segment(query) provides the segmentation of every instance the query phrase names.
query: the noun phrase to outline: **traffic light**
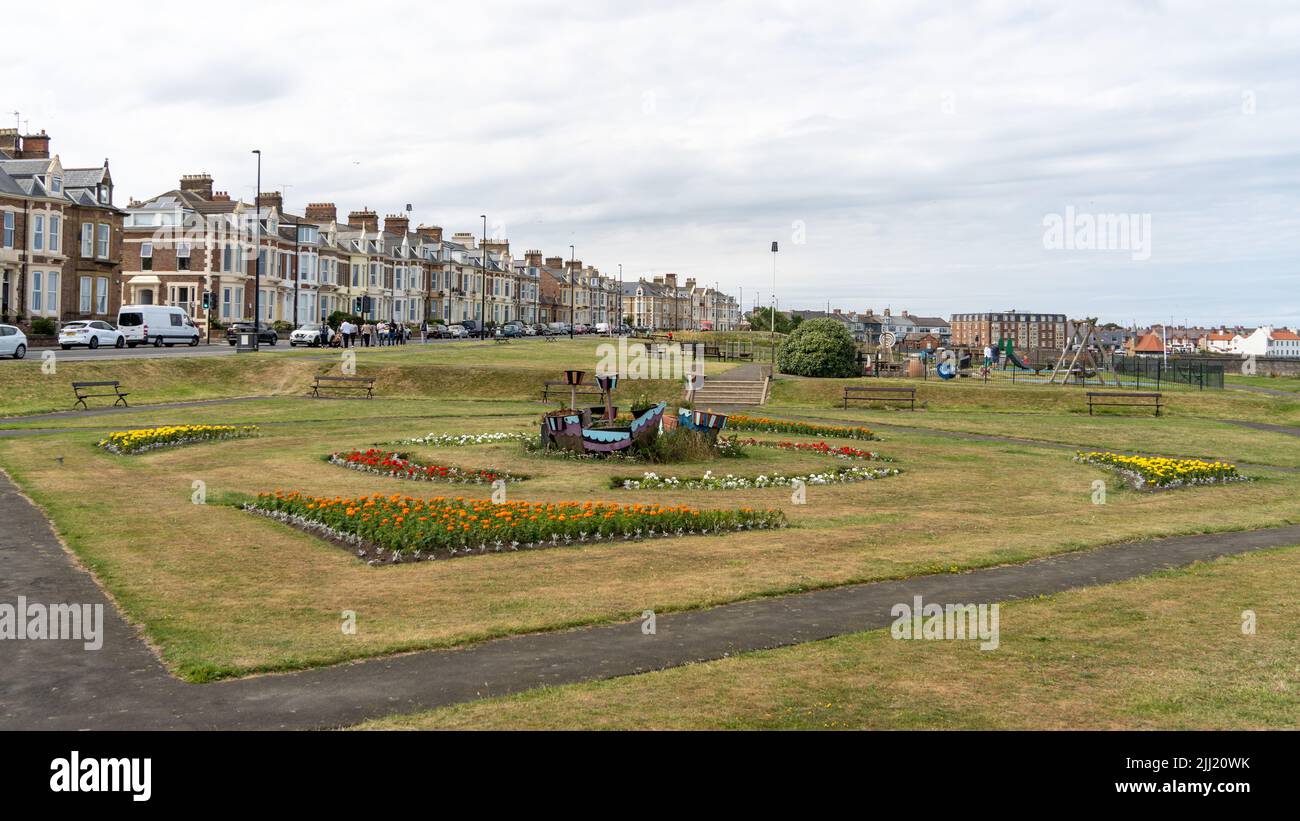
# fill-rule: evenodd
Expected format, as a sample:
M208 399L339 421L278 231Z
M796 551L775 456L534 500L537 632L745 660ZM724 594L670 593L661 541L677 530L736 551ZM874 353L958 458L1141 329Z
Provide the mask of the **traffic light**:
M210 292L204 292L202 299L202 308L206 311L210 309L213 302L213 294Z

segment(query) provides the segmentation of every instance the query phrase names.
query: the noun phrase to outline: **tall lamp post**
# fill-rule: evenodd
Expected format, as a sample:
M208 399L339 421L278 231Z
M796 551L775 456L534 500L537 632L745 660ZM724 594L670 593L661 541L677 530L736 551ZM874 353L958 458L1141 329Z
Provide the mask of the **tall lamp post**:
M571 254L569 266L570 304L570 312L569 333L571 341L574 337L574 325L576 322L576 277L574 268L575 252L575 246L570 244Z
M255 310L254 325L254 352L260 349L260 333L258 327L261 320L260 300L261 296L260 283L261 265L260 208L261 186L261 169L262 153L260 149L255 149L251 152L257 156L257 181L255 199L254 225L255 233L255 293L254 306Z
M771 244L771 248L773 263L773 301L771 319L771 327L770 340L772 348L772 362L775 366L776 356L775 336L776 312L776 298L775 294L776 286L776 265L778 249L778 242L774 240Z
M618 285L616 297L617 311L617 325L621 332L624 317L623 312L623 264L619 263L619 270Z
M296 331L299 326L299 318L300 314L299 303L299 284L301 280L302 272L302 262L300 246L301 236L301 225L296 222L292 224L295 230L294 281L294 307L293 326Z
M486 328L486 320L487 260L486 237L486 215L480 215L483 222L481 247L480 245L482 269L481 297L480 338L486 339L487 335Z

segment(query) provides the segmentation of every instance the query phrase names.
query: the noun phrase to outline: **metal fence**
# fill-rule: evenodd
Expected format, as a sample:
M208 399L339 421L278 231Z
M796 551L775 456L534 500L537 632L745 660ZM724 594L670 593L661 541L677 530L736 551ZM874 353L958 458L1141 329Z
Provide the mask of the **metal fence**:
M1158 389L1161 384L1180 384L1203 389L1224 389L1225 366L1203 360L1187 360L1171 359L1166 361L1161 357L1115 356L1113 360L1113 372L1127 387L1130 382L1136 387L1147 385Z

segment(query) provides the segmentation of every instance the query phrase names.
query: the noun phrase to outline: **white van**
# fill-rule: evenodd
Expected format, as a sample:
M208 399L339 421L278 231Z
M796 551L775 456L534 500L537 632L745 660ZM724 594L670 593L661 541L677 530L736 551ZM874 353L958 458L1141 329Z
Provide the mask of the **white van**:
M156 346L182 344L198 346L200 337L199 330L181 308L156 305L123 305L119 311L117 325L129 347L133 348L140 344L152 343Z

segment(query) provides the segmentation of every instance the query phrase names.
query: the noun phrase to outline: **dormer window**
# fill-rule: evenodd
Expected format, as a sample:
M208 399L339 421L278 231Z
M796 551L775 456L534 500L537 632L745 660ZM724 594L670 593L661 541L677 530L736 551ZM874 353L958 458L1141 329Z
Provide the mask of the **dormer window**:
M56 194L62 193L63 183L63 177L55 175L57 176L52 176L50 184L51 193Z

